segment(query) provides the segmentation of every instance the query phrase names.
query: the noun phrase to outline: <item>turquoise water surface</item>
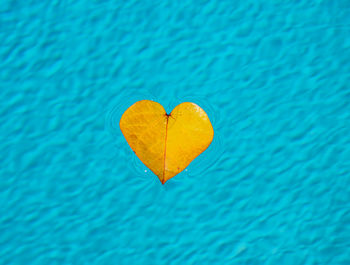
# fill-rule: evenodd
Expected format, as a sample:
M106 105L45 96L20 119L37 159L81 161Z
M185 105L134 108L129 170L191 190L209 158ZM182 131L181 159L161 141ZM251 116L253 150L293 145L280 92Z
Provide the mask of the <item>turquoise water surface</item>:
M92 264L161 265L165 264L330 265L350 265L350 0L298 0L197 1L27 0L2 0L0 7L0 140L0 264ZM136 157L121 134L118 123L121 115L130 105L142 98L159 102L169 111L183 101L197 102L208 114L215 130L214 142L186 170L163 185Z

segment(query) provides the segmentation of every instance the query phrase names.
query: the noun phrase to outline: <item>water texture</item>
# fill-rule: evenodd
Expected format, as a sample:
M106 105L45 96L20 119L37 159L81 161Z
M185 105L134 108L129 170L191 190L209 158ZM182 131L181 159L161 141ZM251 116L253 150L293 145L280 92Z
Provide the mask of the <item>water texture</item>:
M2 0L0 7L0 141L0 264L125 264L129 265L188 264L349 265L350 259L350 2L346 0L281 1L277 0L217 1L174 1L12 0ZM136 157L127 144L118 127L119 117L128 106L140 99L150 99L159 102L169 111L182 101L193 101L206 110L214 126L215 138L211 146L184 171L163 185Z

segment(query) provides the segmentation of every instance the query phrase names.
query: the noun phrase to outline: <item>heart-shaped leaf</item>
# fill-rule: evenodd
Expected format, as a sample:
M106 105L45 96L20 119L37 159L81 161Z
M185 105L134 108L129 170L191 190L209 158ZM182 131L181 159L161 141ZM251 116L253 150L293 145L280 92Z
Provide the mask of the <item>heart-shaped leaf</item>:
M212 141L214 133L210 120L204 110L194 103L186 102L182 103L175 107L171 113L168 115L162 105L156 102L148 100L143 100L137 102L128 108L121 117L120 123L120 127L123 134L131 148L143 163L153 172L158 176L162 184L182 171L199 155L209 146Z

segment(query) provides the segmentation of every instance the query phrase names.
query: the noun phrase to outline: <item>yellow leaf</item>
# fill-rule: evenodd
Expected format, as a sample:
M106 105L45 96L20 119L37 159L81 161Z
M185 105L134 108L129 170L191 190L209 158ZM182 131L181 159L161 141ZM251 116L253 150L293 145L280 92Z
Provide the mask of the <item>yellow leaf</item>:
M123 134L131 148L139 158L160 180L162 184L182 171L199 155L209 146L212 141L214 133L210 120L204 110L194 103L186 102L180 104L174 108L172 112L168 115L162 105L156 102L148 100L141 100L129 107L122 116L120 122L120 127Z

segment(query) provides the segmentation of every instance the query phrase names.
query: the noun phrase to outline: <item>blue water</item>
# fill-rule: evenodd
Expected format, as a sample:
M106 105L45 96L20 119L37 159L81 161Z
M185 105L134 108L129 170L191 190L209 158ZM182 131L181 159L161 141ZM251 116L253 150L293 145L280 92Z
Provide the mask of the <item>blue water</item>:
M13 0L2 0L0 7L0 148L0 264L124 264L128 265L187 264L350 265L350 4L349 0L173 1ZM163 185L134 155L119 130L118 124L122 111L141 98L158 101L169 111L179 103L189 100L198 104L208 113L216 134L212 145L183 172Z

